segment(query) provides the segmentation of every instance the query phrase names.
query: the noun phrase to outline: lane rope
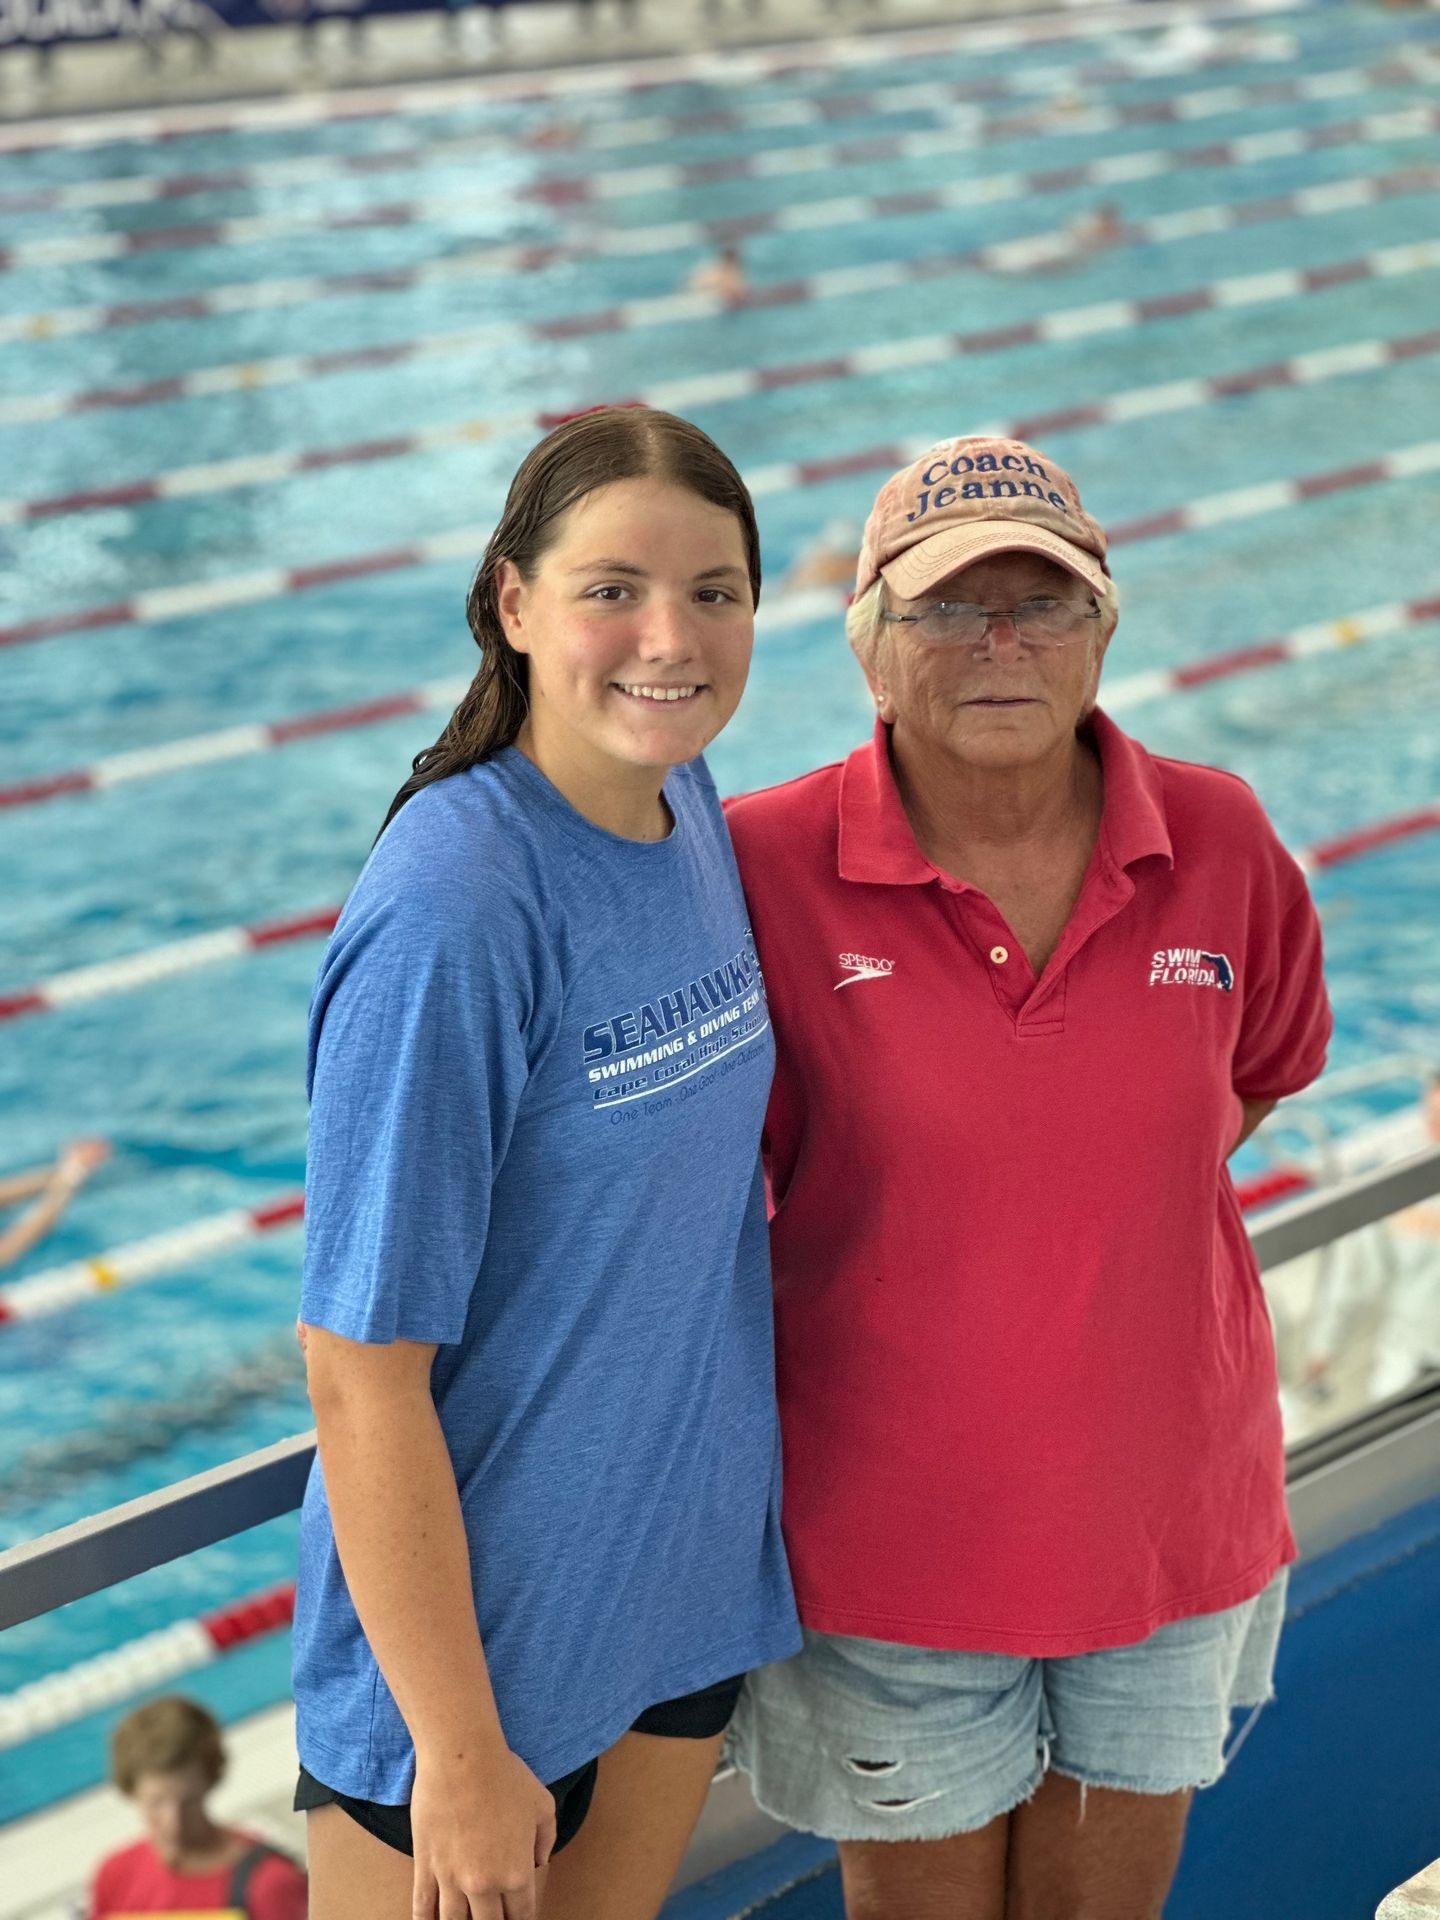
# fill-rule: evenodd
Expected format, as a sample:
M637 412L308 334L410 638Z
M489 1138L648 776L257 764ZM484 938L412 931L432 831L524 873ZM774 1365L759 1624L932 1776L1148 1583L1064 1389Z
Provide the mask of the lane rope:
M42 1271L0 1289L0 1328L58 1312L98 1292L130 1287L229 1250L259 1236L298 1225L303 1220L304 1192L293 1192L256 1208L227 1210L116 1248L94 1258L76 1261ZM108 1284L102 1285L99 1274L108 1275Z
M0 996L0 1022L63 1009L195 971L270 946L329 935L341 910L333 905L286 919L230 928L151 948L125 957L55 974L33 985ZM43 1314L96 1290L127 1286L163 1269L154 1262L172 1264L168 1235L162 1235L95 1260L75 1262L0 1289L0 1323ZM1440 827L1440 804L1430 804L1403 815L1366 825L1296 852L1295 859L1310 873ZM250 1214L219 1215L208 1229L221 1236L215 1243L177 1244L176 1260L194 1259L259 1230Z
M1196 167L1245 167L1326 149L1379 141L1425 140L1440 127L1440 109L1411 106L1315 127L1286 127L1196 147L1129 151L1066 166L983 175L940 188L850 199L849 207L873 205L880 216L978 206L1089 187L1109 188ZM477 211L474 190L344 210L328 209L216 219L168 227L51 237L0 248L0 273L86 264L151 253L267 244L277 238L316 232L338 235L383 228L438 224ZM779 209L645 227L578 230L567 238L503 244L485 251L498 272L528 272L563 261L640 256L762 233L797 231L836 224L836 209L847 201L801 201ZM945 130L783 150L767 168L749 161L736 173L729 160L714 163L713 181L828 172L837 166L870 166L901 159L927 159L971 149L970 135ZM594 180L572 179L518 190L516 200L592 212L599 194ZM626 193L689 190L704 184L695 169L664 167L627 171Z
M24 426L86 413L285 386L334 374L498 348L522 339L550 344L666 324L865 294L967 271L1019 273L1074 263L1075 241L1068 227L1050 227L1022 238L966 250L842 267L760 285L732 307L713 294L665 294L527 324L495 323L320 353L282 353L98 388L64 388L46 394L0 397L0 426ZM1223 202L1120 224L1116 246L1169 246L1232 228L1342 213L1405 195L1440 191L1440 167L1404 167L1383 175L1359 175L1269 198ZM947 204L954 194L970 194L976 182L865 201L812 202L804 211L825 216L811 225L849 225L865 216L890 221ZM448 266L492 265L500 254L520 274L557 255L546 248L500 248L462 257ZM1440 126L1440 107L1400 115L1413 131L1421 119ZM999 175L1018 191L1025 180L1055 179L1050 175ZM1130 309L1132 301L1113 301L1109 310ZM1404 248L1386 248L1373 258L1407 252ZM1286 131L1286 143L1309 137ZM781 223L784 211L761 219ZM1054 331L1036 338L1061 338Z
M36 618L0 628L0 648L126 625L159 624L240 605L259 603L368 576L446 561L464 560L472 564L490 536L490 524L481 523L393 547L327 561L148 590L126 599ZM1413 479L1440 471L1440 440L1394 449L1370 460L1312 474L1226 490L1172 508L1114 524L1108 529L1111 546L1249 519L1327 495L1399 479ZM841 477L906 465L934 444L927 436L805 461L778 463L744 475L754 498ZM1080 408L990 428L992 432L1023 438L1091 422L1091 409ZM767 627L802 622L812 601L803 596L788 596L758 616ZM885 363L883 348L866 354L872 370ZM823 610L831 596L813 602Z
M0 1290L0 1328L60 1312L95 1293L94 1269L101 1264L116 1275L118 1285L134 1286L277 1229L301 1225L304 1212L304 1191L297 1190L256 1209L227 1211L172 1229L90 1260L39 1272ZM1271 1169L1235 1185L1242 1211L1258 1206L1308 1185L1309 1176L1296 1169Z
M64 796L101 792L112 787L430 711L451 711L471 684L465 676L454 676L388 695L278 720L222 729L103 758L90 764L0 787L0 809L26 807ZM1106 681L1104 707L1117 713L1166 695L1195 690L1213 682L1322 653L1345 650L1440 618L1440 594L1363 609L1294 629L1290 633L1176 666L1139 671ZM838 595L816 614L843 612L843 598Z
M311 275L233 282L204 291L137 301L26 312L0 318L0 341L58 338L121 326L278 308L358 294L368 297L468 279L494 271L529 272L582 256L555 242L463 251L414 265L335 275ZM1123 228L1126 242L1165 246L1238 226L1328 215L1403 194L1435 191L1440 169L1409 167L1249 201L1229 202L1131 222ZM628 230L652 252L669 245L703 246L787 227L813 231L947 210L952 189L941 187L902 195L843 198L739 218ZM787 302L787 289L879 270L930 266L935 275L970 269L1017 272L1048 263L1071 236L1067 226L1037 232L1020 240L915 259L825 270L802 279L762 284L736 304L739 310ZM654 296L532 323L498 323L483 335L485 344L529 340L551 341L662 323L712 317L730 310L723 299L681 292ZM220 382L219 391L282 383L317 371L364 366L368 354L389 365L409 342L315 356L287 355L201 369L186 378ZM12 401L0 401L0 426L101 406L144 404L151 396L174 399L189 389L151 380L114 388L64 391L39 397L29 413ZM1131 164L1154 157L1130 154ZM993 176L1006 183L1021 176Z
M402 147L317 155L203 172L99 178L0 194L0 214L150 204L211 193L340 179L351 175L417 169L442 158L521 148L608 151L667 144L696 134L791 129L887 112L946 111L956 106L1020 99L1081 87L1090 90L1150 77L1150 63L1137 56L1072 67L1030 68L1021 73L955 81L931 81L874 87L861 92L800 94L778 101L692 111L665 117L628 117L578 128L556 120L528 130L501 127ZM1239 55L1224 49L1200 55L1184 71L1208 76L1234 65L1288 62L1297 54L1294 41L1282 41ZM1378 86L1428 77L1431 61L1416 69L1416 51L1400 45L1367 70ZM1277 99L1295 99L1295 80L1270 83Z
M836 166L887 162L977 151L994 141L1041 135L1050 143L1132 127L1187 123L1263 105L1282 105L1292 101L1336 101L1375 89L1377 70L1349 68L1318 73L1289 81L1217 88L1120 106L1077 110L1058 120L1045 108L982 120L974 127L941 128L904 135L879 134L843 142L774 148L712 160L544 177L519 190L517 197L568 210L653 193L683 192L718 183L827 171ZM1236 165L1272 157L1264 132L1240 137ZM1416 56L1402 81L1426 83L1437 75L1434 57ZM1289 157L1295 148L1276 147L1273 157ZM1124 156L1109 156L1118 165Z
M243 1598L225 1607L184 1620L47 1675L0 1698L0 1750L11 1748L204 1666L239 1647L289 1626L293 1620L295 1589L292 1581Z
M1326 267L1252 274L1168 294L1052 310L1035 318L973 331L887 339L828 358L771 366L718 370L659 383L634 399L680 413L695 405L718 405L815 382L842 382L900 368L936 365L1042 343L1060 344L1192 315L1259 304L1280 304L1372 278L1391 279L1440 267L1440 239ZM263 488L305 474L477 445L510 434L542 432L565 415L599 403L592 398L567 407L467 419L344 445L242 455L34 499L0 499L0 526L241 488ZM1166 381L1032 416L1023 423L1026 440L1080 426L1124 423L1141 416L1194 409L1269 387L1314 384L1440 351L1440 328L1415 335L1344 343L1231 373ZM859 291L860 274L843 272L788 285L763 304L777 305ZM892 275L884 263L863 270L868 289L933 277L935 261L923 261ZM452 352L492 339L495 329L411 345L411 354Z
M1120 676L1104 686L1103 704L1107 711L1123 711L1162 696L1196 690L1219 681L1327 652L1349 650L1367 641L1388 636L1414 625L1440 620L1440 593L1428 597L1382 605L1296 628L1288 634L1179 665Z
M557 99L635 95L694 80L715 88L748 86L755 81L839 68L863 69L890 60L961 50L971 55L1002 54L1019 47L1103 38L1116 31L1259 19L1302 12L1307 0L1174 0L1169 4L1086 5L1084 20L1046 16L1020 21L917 28L831 40L790 42L764 49L733 49L555 69L545 74L473 76L393 87L305 93L280 101L206 103L188 107L54 118L0 127L0 153L29 154L61 148L91 147L119 140L171 142L202 134L241 132L434 112L486 102L527 106Z
M544 176L517 189L516 201L538 200L564 209L591 200L613 201L639 194L680 191L740 179L785 176L847 163L852 150L859 160L911 157L907 139L917 140L913 157L976 151L993 142L1036 135L1059 141L1139 126L1178 125L1253 108L1339 100L1381 88L1428 84L1440 74L1436 55L1418 49L1365 66L1323 70L1291 78L1220 87L1175 88L1165 99L1080 108L1041 102L1022 111L987 117L956 111L974 97L974 83L917 82L863 93L787 101L725 115L725 125L769 131L820 124L827 126L880 113L937 115L942 125L904 135L876 134L855 142L769 147L704 161ZM210 174L120 177L0 196L0 212L21 213L145 205L212 193L315 184L351 176L422 170L430 164L517 145L514 139L491 135L462 137L354 155L323 155L261 163ZM638 123L647 137L637 143L612 137L595 144L603 147L672 142L692 130L687 117ZM130 237L146 248L150 229L109 228L107 240ZM1028 90L1018 78L1009 82L1005 98Z

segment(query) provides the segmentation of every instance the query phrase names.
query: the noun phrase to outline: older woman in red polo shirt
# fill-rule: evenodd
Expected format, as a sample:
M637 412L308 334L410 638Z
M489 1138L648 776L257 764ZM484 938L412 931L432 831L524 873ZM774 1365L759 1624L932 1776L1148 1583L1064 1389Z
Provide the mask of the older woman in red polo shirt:
M806 1639L802 1653L751 1676L731 1736L761 1804L783 1820L838 1840L849 1920L1144 1920L1160 1915L1193 1790L1219 1777L1233 1710L1268 1699L1291 1540L1271 1328L1225 1161L1279 1100L1316 1077L1330 1032L1317 918L1302 876L1246 783L1220 770L1151 756L1095 704L1117 608L1103 533L1056 462L1020 442L970 437L944 443L884 486L868 521L848 630L879 712L874 738L842 762L734 803L729 813L780 1048L768 1128L787 1542Z

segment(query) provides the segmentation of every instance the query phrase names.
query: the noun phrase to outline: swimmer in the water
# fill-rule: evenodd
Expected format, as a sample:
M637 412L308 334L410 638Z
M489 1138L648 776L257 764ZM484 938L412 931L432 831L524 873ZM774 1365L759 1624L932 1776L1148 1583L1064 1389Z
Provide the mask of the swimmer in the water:
M687 287L689 292L716 295L728 305L739 305L747 293L747 281L740 248L733 242L721 248L715 257L699 264L689 276Z
M112 1152L109 1143L101 1139L81 1139L69 1144L47 1165L0 1178L0 1209L16 1206L31 1199L34 1203L0 1233L0 1269L15 1263L55 1227L75 1194Z
M787 592L832 586L847 587L853 584L861 540L861 529L853 522L836 518L828 523L818 538L800 553L784 580L783 590Z
M1010 243L995 249L994 267L999 271L1014 272L1056 270L1078 265L1094 254L1110 249L1125 239L1126 229L1120 210L1113 204L1103 203L1075 217L1061 230Z

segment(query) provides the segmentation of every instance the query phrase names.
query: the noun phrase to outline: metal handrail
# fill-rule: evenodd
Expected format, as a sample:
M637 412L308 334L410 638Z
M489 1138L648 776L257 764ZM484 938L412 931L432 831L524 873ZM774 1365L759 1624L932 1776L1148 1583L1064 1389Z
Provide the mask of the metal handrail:
M302 1433L0 1553L0 1629L14 1625L295 1510L300 1505L315 1449L314 1431ZM1345 1235L1386 1218L1406 1206L1440 1195L1440 1146L1401 1162L1277 1209L1252 1231L1252 1240L1262 1272L1316 1250Z
M300 1506L315 1448L314 1430L297 1435L83 1519L0 1553L0 1631L293 1511Z
M1401 1210L1440 1194L1440 1145L1375 1171L1354 1177L1319 1194L1304 1196L1269 1213L1250 1233L1262 1273L1300 1257Z

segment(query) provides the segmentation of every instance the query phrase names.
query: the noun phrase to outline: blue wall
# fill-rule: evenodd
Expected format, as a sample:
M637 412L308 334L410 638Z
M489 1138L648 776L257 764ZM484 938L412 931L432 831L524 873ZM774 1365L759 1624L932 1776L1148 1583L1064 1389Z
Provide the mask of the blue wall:
M1440 1502L1438 1497L1294 1571L1277 1672L1277 1700L1260 1716L1221 1784L1197 1798L1181 1865L1165 1920L1370 1920L1383 1896L1440 1853ZM665 1920L728 1920L739 1912L771 1920L843 1920L837 1872L823 1870L830 1848L809 1836L792 1836L671 1901Z
M1263 1713L1223 1783L1197 1798L1180 1871L1165 1913L1168 1920L1369 1920L1383 1896L1440 1853L1440 1500L1436 1498L1294 1572L1276 1679L1278 1700Z

